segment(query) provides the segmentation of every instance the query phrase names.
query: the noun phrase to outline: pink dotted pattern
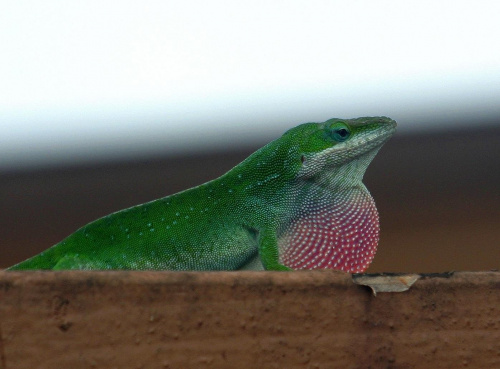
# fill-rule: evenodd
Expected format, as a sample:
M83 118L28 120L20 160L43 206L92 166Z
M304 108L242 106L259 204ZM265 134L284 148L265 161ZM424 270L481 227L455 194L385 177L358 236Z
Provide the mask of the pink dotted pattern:
M348 191L333 198L306 202L299 216L292 222L279 239L278 244L281 263L293 269L334 269L352 273L363 272L369 265L373 259L376 251L379 238L379 220L378 213L371 195L366 191Z

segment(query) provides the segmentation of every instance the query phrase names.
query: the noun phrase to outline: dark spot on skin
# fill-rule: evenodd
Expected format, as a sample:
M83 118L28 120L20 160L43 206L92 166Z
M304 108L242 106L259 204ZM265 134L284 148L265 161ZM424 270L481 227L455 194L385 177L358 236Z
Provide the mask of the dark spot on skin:
M301 163L304 163L305 161L305 157L303 154L301 157Z
M71 322L67 322L59 325L59 329L63 332L65 332L69 330L69 329L72 325L72 323Z

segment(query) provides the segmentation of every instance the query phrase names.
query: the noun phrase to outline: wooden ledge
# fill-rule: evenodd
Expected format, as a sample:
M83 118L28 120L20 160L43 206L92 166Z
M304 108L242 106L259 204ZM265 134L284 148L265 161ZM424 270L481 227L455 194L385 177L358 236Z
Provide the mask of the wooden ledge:
M422 276L406 292L373 294L369 288L355 284L350 275L341 272L180 272L0 272L0 368L252 368L500 368L500 272L464 272Z

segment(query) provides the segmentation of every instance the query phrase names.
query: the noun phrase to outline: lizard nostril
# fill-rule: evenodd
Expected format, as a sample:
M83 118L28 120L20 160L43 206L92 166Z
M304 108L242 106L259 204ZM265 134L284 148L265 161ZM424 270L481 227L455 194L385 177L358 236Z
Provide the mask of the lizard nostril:
M301 163L304 163L305 161L305 157L303 154L301 157Z

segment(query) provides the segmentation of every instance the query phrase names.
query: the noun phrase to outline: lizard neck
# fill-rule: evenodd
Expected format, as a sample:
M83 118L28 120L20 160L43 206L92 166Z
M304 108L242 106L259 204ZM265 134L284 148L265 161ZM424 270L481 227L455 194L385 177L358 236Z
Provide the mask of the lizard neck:
M318 196L318 193L311 194L306 198L300 213L289 224L285 231L280 235L278 243L281 263L294 269L335 269L353 273L363 272L370 264L375 254L379 237L379 217L374 201L364 185L361 185L335 193L327 193L323 196Z

